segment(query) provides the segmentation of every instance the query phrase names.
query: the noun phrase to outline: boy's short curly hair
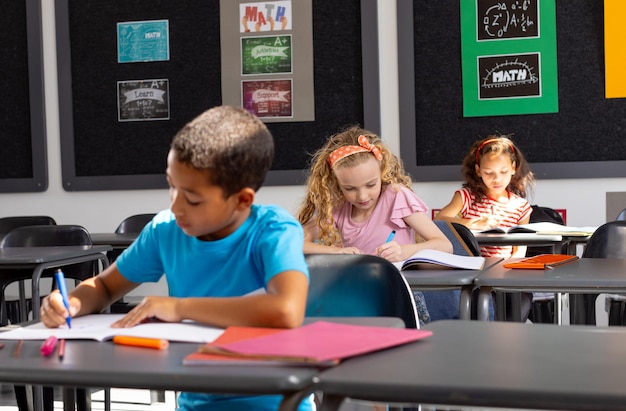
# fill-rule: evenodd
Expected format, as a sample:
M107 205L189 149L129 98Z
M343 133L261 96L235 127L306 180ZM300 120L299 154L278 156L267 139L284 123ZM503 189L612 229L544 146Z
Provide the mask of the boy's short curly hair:
M222 188L226 198L247 186L257 191L261 187L274 158L274 144L272 135L264 123L251 113L239 107L227 106L217 106L206 111L184 126L175 136L170 146L179 161L200 170L207 170L209 182Z

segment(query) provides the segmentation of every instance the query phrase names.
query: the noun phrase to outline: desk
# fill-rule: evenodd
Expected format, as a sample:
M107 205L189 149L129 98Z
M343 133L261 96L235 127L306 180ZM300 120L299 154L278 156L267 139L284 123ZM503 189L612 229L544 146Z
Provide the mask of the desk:
M533 233L492 234L488 234L473 232L480 246L551 246L554 254L558 246L566 244L562 235L548 235Z
M42 274L45 269L61 267L83 262L92 261L100 261L104 269L108 266L108 260L104 253L112 249L110 246L61 246L57 247L10 247L0 248L0 271L6 269L33 269L32 280L32 296L33 312L37 319L40 305L39 296L39 284ZM20 306L20 315L26 314L26 306ZM20 320L24 321L25 317Z
M559 293L615 293L626 292L626 259L582 258L574 262L557 267L551 270L534 270L508 269L503 267L504 262L499 263L484 271L475 279L475 285L480 286L478 305L478 319L487 320L488 310L488 300L493 289L508 291L543 291ZM557 307L557 322L560 323L561 307Z
M122 234L114 233L90 233L91 240L93 245L110 245L114 249L124 249L128 247L138 237L138 233L126 233Z
M38 352L42 341L24 341L19 358L11 357L16 342L6 342L5 348L0 351L0 381L26 384L77 387L113 387L240 394L281 394L285 396L284 409L295 409L302 398L312 391L306 391L319 371L313 367L261 366L182 366L183 357L197 349L197 344L185 343L171 343L168 349L163 351L116 345L112 343L77 340L66 340L66 351L64 361L60 363L56 356L45 358Z
M336 411L344 398L396 403L440 404L454 406L569 410L626 410L626 391L623 384L623 376L626 365L624 350L626 343L626 330L618 328L590 327L581 326L559 327L548 324L527 324L495 322L457 321L436 321L423 328L433 330L432 337L403 346L347 360L338 366L320 373L315 389L324 392L321 411Z
M412 290L432 290L461 289L459 312L459 319L468 321L471 317L471 297L474 286L474 280L481 272L481 270L473 270L442 268L435 268L431 269L405 270L401 272ZM492 257L486 259L483 270L488 268L503 260L500 258Z
M24 341L19 358L12 357L17 342L6 340L4 349L0 350L0 382L71 387L110 387L219 393L268 395L277 394L286 396L280 410L295 410L300 401L313 391L312 384L319 371L314 367L240 365L182 366L183 357L197 350L198 343L170 343L168 350L156 350L116 345L111 342L99 342L87 340L66 340L65 358L61 363L56 356L43 358L39 351L42 341ZM400 328L405 327L402 319L390 317L307 317L305 323L322 320L359 325ZM73 408L73 404L65 403L65 409ZM41 397L35 408L41 410Z

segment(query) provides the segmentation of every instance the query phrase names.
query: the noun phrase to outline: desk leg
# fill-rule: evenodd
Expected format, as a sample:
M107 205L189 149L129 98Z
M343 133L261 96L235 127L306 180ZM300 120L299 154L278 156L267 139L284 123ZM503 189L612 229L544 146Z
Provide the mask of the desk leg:
M562 294L560 293L555 293L555 323L559 325L562 325Z
M322 402L319 411L338 411L345 398L345 397L333 395L324 394Z
M512 311L512 317L511 317L514 322L520 322L522 321L521 316L521 292L513 292L515 293L511 293Z
M471 298L473 289L473 285L467 286L461 287L460 299L459 312L459 318L462 320L471 320Z
M489 302L491 298L491 294L492 288L490 287L480 287L479 292L477 306L477 319L480 321L487 321L489 318Z
M296 411L300 403L306 398L312 394L312 390L304 389L290 394L284 394L278 411Z
M75 388L71 387L64 387L63 390L63 410L66 411L75 411L76 409L75 405L76 403L76 393Z

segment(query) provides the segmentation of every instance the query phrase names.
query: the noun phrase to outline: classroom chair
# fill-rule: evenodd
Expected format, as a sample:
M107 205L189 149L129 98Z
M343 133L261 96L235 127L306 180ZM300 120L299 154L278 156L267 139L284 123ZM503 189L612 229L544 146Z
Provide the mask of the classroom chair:
M459 319L460 289L453 290L423 291L424 298L430 317L430 321L444 320L449 319ZM437 226L453 245L453 254L468 256L480 256L480 247L476 239L471 230L462 224L440 220L433 220Z
M115 230L115 234L140 233L143 228L149 223L156 214L154 213L148 213L144 214L140 214L132 215L124 219L118 226ZM113 250L106 253L110 263L111 263L120 255L123 250Z
M554 316L555 306L553 293L533 293L533 298L528 317L532 323L554 323ZM532 212L530 218L530 223L545 222L549 222L557 224L565 225L561 215L554 209L537 205L532 205ZM554 252L552 246L528 246L526 253L527 257L535 256L541 254L550 254ZM556 251L563 254L563 249Z
M0 276L0 324L5 325L10 322L14 324L20 321L20 311L26 311L30 303L30 299L26 299L25 295L24 280L18 281L18 290L19 294L16 299L12 298L10 302L5 292L8 284L13 283L12 276L5 273ZM0 241L11 231L19 227L35 225L56 225L56 221L52 217L40 215L42 216L15 216L0 218ZM27 306L19 308L23 301Z
M84 227L77 225L36 225L16 228L7 234L0 243L0 247L4 248L13 247L36 247L92 245L91 238L88 232ZM77 281L81 281L94 275L96 271L93 262L86 262L63 267L65 277ZM78 411L87 411L91 408L89 392L83 388L76 391ZM23 410L28 409L26 386L14 386L19 409ZM44 387L43 391L44 401L44 409L49 409L53 400L53 387ZM16 280L22 280L32 278L32 270L12 270L12 274ZM37 279L34 279L32 299L40 297L39 291L40 287ZM42 273L42 277L53 277L54 270L47 270ZM39 317L39 312L32 312L32 318L36 321ZM28 319L28 313L21 313L20 318Z
M626 259L626 220L608 222L600 226L589 239L582 255L583 258L613 258ZM595 325L596 321L595 301L598 294L583 294L584 298L577 300L574 307L570 304L570 311L575 310L572 314L576 324L588 324ZM608 295L607 302L609 314L609 325L626 325L624 318L626 306L625 296L620 295Z
M392 263L382 258L371 255L323 254L310 254L305 256L310 275L310 281L305 316L310 317L373 317L377 316L396 317L403 320L406 328L420 328L412 292L404 277Z

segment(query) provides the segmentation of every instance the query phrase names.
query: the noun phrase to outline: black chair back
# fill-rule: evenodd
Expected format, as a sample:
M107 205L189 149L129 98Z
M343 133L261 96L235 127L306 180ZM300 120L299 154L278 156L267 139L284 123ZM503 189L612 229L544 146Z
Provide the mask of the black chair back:
M153 218L157 214L153 213L146 214L139 214L130 216L123 220L116 229L115 233L121 234L128 233L139 233Z
M56 221L52 217L46 216L14 216L12 217L8 217L0 218L0 238L4 237L8 233L13 230L20 227L34 225L56 225Z
M532 212L530 218L530 223L547 222L563 225L565 224L560 214L555 210L551 208L536 205L532 205ZM550 254L554 252L552 246L534 246L536 247L528 246L526 252L526 257L535 256L541 254ZM562 252L562 250L557 250L557 252Z
M306 311L306 317L368 317L383 316L401 318L407 328L418 328L418 320L412 293L403 276L393 264L382 258L370 255L318 254L305 255L310 274L310 281Z
M608 222L598 227L594 233L589 239L582 255L583 258L618 258L622 259L626 258L626 220Z

